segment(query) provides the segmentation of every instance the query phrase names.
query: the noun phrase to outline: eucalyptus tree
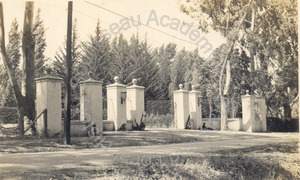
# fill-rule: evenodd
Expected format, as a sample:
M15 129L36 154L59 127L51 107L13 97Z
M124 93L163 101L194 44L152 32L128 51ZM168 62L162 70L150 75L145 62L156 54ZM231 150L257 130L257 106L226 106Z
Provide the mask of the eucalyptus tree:
M206 0L181 0L181 10L195 19L199 21L199 28L204 31L208 31L208 27L211 27L227 38L229 47L223 60L223 66L220 75L219 86L219 93L221 97L222 116L221 125L221 129L226 129L226 118L227 120L226 104L224 100L228 93L230 88L232 66L231 65L232 54L236 48L240 49L240 52L244 52L250 59L249 65L250 67L250 73L249 80L240 82L247 84L251 94L261 93L267 97L269 102L273 96L286 109L286 117L289 117L289 97L296 96L288 92L294 92L293 89L297 89L297 58L298 56L297 43L298 36L297 31L297 0L284 1L278 0L251 0L247 1L239 0L218 0L214 1ZM270 76L272 79L272 87L268 88L266 81L270 81ZM226 72L226 80L223 88L222 84L224 78ZM273 95L279 91L280 91L281 97ZM286 69L294 66L287 73ZM273 106L269 103L268 106Z

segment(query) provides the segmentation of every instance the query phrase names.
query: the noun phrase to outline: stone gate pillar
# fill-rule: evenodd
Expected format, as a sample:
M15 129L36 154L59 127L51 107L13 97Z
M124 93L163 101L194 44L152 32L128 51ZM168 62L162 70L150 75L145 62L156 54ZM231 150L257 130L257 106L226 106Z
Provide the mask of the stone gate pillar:
M243 96L242 97L242 105L243 125L243 131L254 132L266 132L267 130L266 115L266 111L265 98L260 96L257 96L249 95L247 91L247 95Z
M80 120L82 121L86 121L87 123L87 131L90 131L90 134L94 133L96 130L96 134L102 134L103 132L103 108L102 87L102 81L97 81L90 78L91 79L85 80L87 81L80 82Z
M242 127L243 131L252 132L254 132L255 128L254 126L255 122L255 114L254 107L255 97L251 95L248 94L248 91L247 94L241 97L242 99Z
M46 117L42 115L37 121L37 132L39 135L43 135L45 133L43 132L47 132L48 136L53 138L54 134L61 133L62 129L62 99L61 101L62 95L61 88L62 78L55 77L50 75L50 70L47 71L47 76L40 78L35 79L36 83L36 108L37 116L46 109L47 109L47 113ZM44 118L47 118L47 121L44 121ZM47 131L45 131L46 127Z
M133 120L135 119L139 126L141 123L140 121L144 111L144 89L146 89L142 86L135 85L137 84L137 80L135 79L132 80L133 85L126 88L126 110L127 120Z
M115 83L110 85L107 85L107 120L112 120L114 123L114 129L117 130L123 125L121 124L127 123L126 110L126 96L125 85L119 83L119 77L116 76L114 79L115 81Z
M256 96L256 100L257 106L256 116L260 122L260 131L266 132L267 130L266 112L266 105L265 98L261 96Z
M183 86L181 83L179 86L180 89L176 91L173 92L174 104L174 119L176 124L176 128L180 129L184 129L189 115L189 95L188 91L184 90L183 91Z
M195 85L192 85L192 91L189 92L189 110L190 118L193 122L192 129L198 129L198 128L202 129L202 116L201 99L201 94L200 92L195 90Z

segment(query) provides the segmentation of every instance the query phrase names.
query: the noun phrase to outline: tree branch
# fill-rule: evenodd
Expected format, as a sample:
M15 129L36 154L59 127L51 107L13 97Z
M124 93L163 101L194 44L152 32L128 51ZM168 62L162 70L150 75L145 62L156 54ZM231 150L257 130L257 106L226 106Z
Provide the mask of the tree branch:
M18 107L21 107L22 102L24 98L21 93L20 89L15 76L12 70L12 67L10 63L9 62L8 57L6 52L5 43L5 30L4 25L3 10L3 6L1 1L0 3L0 45L3 62L4 65L6 70L9 77L9 80L14 92L17 102Z

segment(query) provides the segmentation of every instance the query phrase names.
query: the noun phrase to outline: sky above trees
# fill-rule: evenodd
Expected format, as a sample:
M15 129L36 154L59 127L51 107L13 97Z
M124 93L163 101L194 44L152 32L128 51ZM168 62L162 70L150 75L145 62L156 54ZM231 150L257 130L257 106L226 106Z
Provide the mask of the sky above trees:
M163 1L159 0L147 1L125 0L121 1L115 0L105 1L107 0L89 0L85 1L82 0L73 2L73 19L77 19L79 41L87 40L89 35L93 34L98 18L100 21L100 25L102 29L108 29L112 23L118 23L124 18L112 13L114 12L129 18L132 16L135 21L139 14L142 24L146 24L152 9L156 12L159 20L163 15L179 19L182 23L186 23L190 24L194 22L193 29L196 29L198 23L188 16L180 11L178 1L170 0ZM53 0L49 1L43 0L38 1L34 1L35 16L38 9L41 8L41 18L44 22L46 30L46 39L47 47L45 53L45 55L53 59L56 51L64 42L66 36L67 16L67 0ZM195 45L184 41L188 41L192 42L188 36L183 34L178 31L173 30L167 27L158 26L152 22L148 25L162 32L157 31L143 25L120 31L124 35L126 39L129 39L133 33L139 33L140 37L147 37L148 42L152 48L158 47L162 44L173 42L177 44L177 48L180 49L184 47L188 50L193 50L197 47ZM14 18L16 18L21 28L23 27L23 23L25 3L23 0L3 0L4 12L4 18L6 31L9 29ZM214 49L226 41L217 32L212 31L206 34L202 33L201 36L205 36L212 45ZM109 12L86 2L93 3L97 5L112 11L113 12ZM167 35L161 32L169 33L171 35ZM182 40L177 39L172 36L182 39ZM113 35L112 40L114 36L119 35L119 34Z

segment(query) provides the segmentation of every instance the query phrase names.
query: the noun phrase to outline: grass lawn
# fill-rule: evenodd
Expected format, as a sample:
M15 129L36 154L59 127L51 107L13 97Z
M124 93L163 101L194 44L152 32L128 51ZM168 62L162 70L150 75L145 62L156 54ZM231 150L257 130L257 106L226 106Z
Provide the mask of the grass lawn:
M300 159L299 154L297 151L298 146L297 143L286 143L284 144L272 145L256 146L249 148L216 152L214 153L202 154L196 157L184 157L179 159L175 164L171 165L170 158L168 157L163 158L162 160L166 165L161 167L157 161L151 161L151 164L147 166L139 165L118 164L110 167L97 167L90 165L84 165L79 168L59 169L47 169L36 171L28 171L20 173L8 174L4 174L0 175L0 179L5 179L9 177L8 179L300 179Z
M143 164L117 163L112 166L97 166L90 164L84 164L77 168L71 168L53 169L47 168L40 170L30 170L23 172L13 173L4 173L0 174L0 179L300 179L300 158L298 150L298 142L281 143L257 146L253 146L246 148L232 149L207 153L201 153L196 156L185 156L181 157L173 164L171 158L176 160L176 157L162 156L162 167L158 159L153 158L149 164L145 166ZM112 147L139 146L179 143L185 143L194 140L200 142L209 142L213 139L224 140L229 139L233 139L238 135L240 139L246 139L250 136L255 138L257 134L235 133L215 131L209 131L179 130L171 129L167 130L157 129L149 129L145 131L115 132L104 132L103 136L104 140L104 144L108 146L112 141ZM30 136L19 137L13 136L14 132L14 128L6 128L2 131L8 135L0 137L0 154L36 152L44 152L65 150L88 149L94 148L95 142L95 137L72 137L72 145L62 145L62 138L51 138L47 139Z

